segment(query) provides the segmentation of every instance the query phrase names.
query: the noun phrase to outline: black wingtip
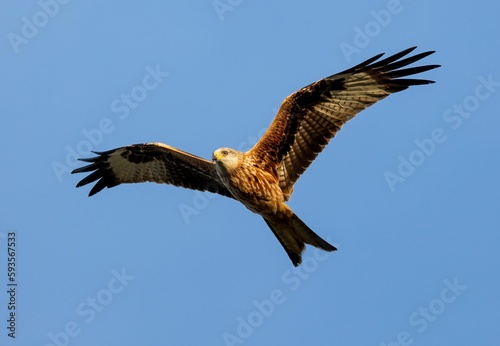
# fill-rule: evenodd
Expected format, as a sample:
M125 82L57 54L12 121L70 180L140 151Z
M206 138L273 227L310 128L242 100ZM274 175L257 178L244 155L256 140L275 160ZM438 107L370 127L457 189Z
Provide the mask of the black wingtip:
M413 55L407 56L411 53L418 47L414 46L379 60L385 53L378 54L369 59L368 59L357 65L339 73L336 75L340 75L344 73L353 73L365 71L373 71L378 73L382 76L389 77L392 81L396 81L398 77L413 74L424 72L441 66L439 65L426 65L413 68L403 68L432 54L436 51L427 51ZM406 89L409 85L405 85L404 79L399 79L398 85L394 86L391 90L398 91ZM430 84L428 83L419 83L422 84ZM390 74L394 74L391 77Z
M88 193L88 197L91 197L99 192L101 190L97 191L94 191L94 189L90 189L92 190Z
M71 174L74 174L86 172L84 169L89 166L85 166L83 167L77 168L72 171L71 170Z

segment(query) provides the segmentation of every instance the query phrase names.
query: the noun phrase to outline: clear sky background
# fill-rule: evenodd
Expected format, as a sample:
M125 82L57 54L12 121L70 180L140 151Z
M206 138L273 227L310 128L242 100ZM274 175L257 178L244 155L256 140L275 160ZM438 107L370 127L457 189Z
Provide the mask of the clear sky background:
M408 1L275 1L271 3L230 0L213 1L122 2L42 0L38 2L2 1L0 13L0 98L2 103L0 197L0 345L500 345L499 156L500 90L498 2ZM90 187L74 188L82 176L67 173L80 165L75 158L133 143L160 141L209 159L214 149L225 146L248 150L268 126L283 98L305 85L352 66L380 52L394 53L417 44L418 51L437 50L423 62L443 66L421 75L438 83L412 88L383 100L348 123L298 182L289 205L315 231L340 249L330 254L307 248L303 265L296 270L262 219L231 199L164 185L149 184L123 185L87 198ZM16 233L16 341L8 337L7 232Z

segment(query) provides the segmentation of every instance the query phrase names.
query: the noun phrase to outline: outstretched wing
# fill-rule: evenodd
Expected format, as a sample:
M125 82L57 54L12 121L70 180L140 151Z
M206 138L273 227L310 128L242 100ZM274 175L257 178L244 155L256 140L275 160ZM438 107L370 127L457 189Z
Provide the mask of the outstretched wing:
M432 51L422 53L402 59L417 47L412 47L385 59L376 62L384 54L380 54L354 67L311 84L288 96L283 102L271 126L260 140L250 151L258 162L270 169L277 167L281 186L286 200L290 197L294 184L300 176L309 166L316 157L347 121L351 119L359 112L392 93L402 91L410 86L433 83L433 81L420 79L403 78L435 68L440 65L428 65L409 68L405 67L433 53Z
M216 172L214 163L162 143L148 143L131 145L104 152L94 152L99 155L93 158L79 159L85 162L90 162L89 165L73 170L72 173L93 172L78 183L78 187L97 181L88 195L92 196L106 187L110 188L123 183L131 183L150 182L163 183L196 190L213 192L229 197L233 197L220 181Z

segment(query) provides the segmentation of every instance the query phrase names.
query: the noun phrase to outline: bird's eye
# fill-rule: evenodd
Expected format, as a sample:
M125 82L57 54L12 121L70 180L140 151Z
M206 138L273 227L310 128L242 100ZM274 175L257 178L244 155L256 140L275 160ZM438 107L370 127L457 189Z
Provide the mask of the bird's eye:
M228 151L227 150L223 150L221 151L222 155L227 156L228 155Z

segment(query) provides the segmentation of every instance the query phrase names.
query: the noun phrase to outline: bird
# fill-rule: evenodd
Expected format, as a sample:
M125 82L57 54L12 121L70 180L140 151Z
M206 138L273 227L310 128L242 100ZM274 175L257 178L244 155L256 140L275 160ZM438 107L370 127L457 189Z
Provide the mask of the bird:
M435 64L412 67L408 66L434 53L430 51L409 55L417 47L412 47L380 60L384 53L375 56L353 67L315 82L291 94L284 99L274 119L267 130L251 149L245 152L229 148L219 148L213 152L212 160L205 159L163 143L155 142L135 144L101 152L93 151L97 156L90 158L79 158L88 165L73 170L72 173L91 173L77 183L76 188L95 182L89 193L89 197L104 189L127 183L154 182L201 191L212 192L238 201L251 211L261 216L281 244L294 266L300 265L306 244L330 252L338 249L313 232L287 204L293 192L294 184L344 124L366 108L393 93L401 92L409 87L435 83L431 80L410 78L414 75L439 67Z

